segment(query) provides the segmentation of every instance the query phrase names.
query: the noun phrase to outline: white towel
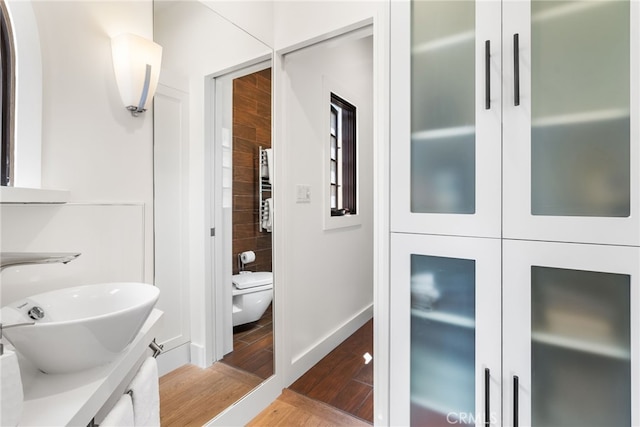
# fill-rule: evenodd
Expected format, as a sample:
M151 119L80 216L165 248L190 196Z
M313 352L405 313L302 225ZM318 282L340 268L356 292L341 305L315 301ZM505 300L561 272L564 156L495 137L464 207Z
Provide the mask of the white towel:
M262 228L268 232L272 232L272 198L268 198L264 201L264 205L262 209Z
M271 180L272 174L272 150L273 149L269 148L264 150L266 155L267 161L266 175L264 176L269 178L269 182L271 185L272 181L272 178Z
M127 394L124 394L115 405L100 424L100 427L130 427L134 426L134 414L131 396Z
M156 360L152 357L148 357L143 363L140 369L133 379L128 388L132 393L134 424L137 427L156 427L160 426L159 402L159 380Z
M261 164L260 167L260 176L264 178L269 178L269 169L267 164Z

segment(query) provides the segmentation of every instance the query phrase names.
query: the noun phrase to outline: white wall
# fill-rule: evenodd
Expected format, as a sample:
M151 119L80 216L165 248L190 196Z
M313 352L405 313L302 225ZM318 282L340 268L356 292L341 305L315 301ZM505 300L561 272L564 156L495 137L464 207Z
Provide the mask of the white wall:
M148 112L134 119L121 104L112 66L110 37L125 32L130 32L152 39L152 1L131 1L97 1L87 2L65 1L36 1L33 5L40 33L43 69L43 187L69 189L72 201L140 201L152 203L152 113Z
M166 366L167 352L190 341L190 329L191 306L189 289L188 242L189 235L188 220L188 160L188 93L159 84L154 100L154 173L155 283L161 294L157 307L164 312L164 326L157 337L157 342L164 346L165 354L158 359L160 374L164 373L164 369L171 370L176 366Z
M313 0L297 1L275 0L274 5L274 48L278 50L285 49L298 44L304 44L309 41L337 31L363 21L370 20L386 19L386 7L388 7L388 1L377 1L355 0L335 1Z
M4 205L0 207L0 231L2 238L0 249L4 252L78 252L82 255L68 264L31 265L10 267L3 271L0 298L0 307L25 297L54 289L105 282L143 282L145 266L144 252L145 244L145 206L141 203L117 204L96 204L70 203L45 205L27 204Z
M15 208L3 206L0 211L2 217L2 250L74 250L87 252L77 266L61 270L65 276L70 270L74 270L73 282L111 280L116 275L122 280L153 281L152 128L151 113L133 119L121 104L112 67L110 37L125 31L152 38L152 1L95 1L91 2L35 1L33 7L40 38L43 77L42 116L42 188L70 189L70 204L57 209L34 205L25 208L28 215L16 214ZM46 277L58 269L50 271L43 267L24 268L22 280L39 279L38 290L68 286L70 282ZM97 254L91 246L108 237L110 227L120 225L123 230L139 229L137 233L121 233L117 244L105 239L102 245L104 252ZM99 218L111 218L109 214L128 204L138 206L141 217L135 215L100 222ZM136 271L127 270L124 264L113 265L123 247L134 252ZM6 270L3 274L2 294L11 296L31 290L15 290ZM90 272L82 265L103 266ZM10 230L27 229L30 233L15 233ZM115 275L108 270L129 272Z
M284 58L284 71L283 120L285 141L278 153L286 177L277 184L280 191L285 193L285 203L276 213L286 210L287 226L285 232L286 262L282 263L284 283L276 277L277 286L285 286L285 339L289 339L291 371L288 380L293 380L316 362L357 327L370 318L373 300L373 53L371 31L356 36L348 35L287 54ZM330 89L356 106L358 127L359 207L360 225L335 229L324 229L324 223L330 209L325 199L325 191L329 184L326 150L328 142ZM311 203L297 203L296 198L297 185L308 185L311 191Z

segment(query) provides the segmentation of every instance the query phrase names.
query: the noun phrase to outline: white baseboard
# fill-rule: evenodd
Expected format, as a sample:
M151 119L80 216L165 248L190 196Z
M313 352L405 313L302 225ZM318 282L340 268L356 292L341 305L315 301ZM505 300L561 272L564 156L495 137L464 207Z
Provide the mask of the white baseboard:
M211 421L205 425L205 427L224 426L222 427L237 426L245 426L281 394L282 388L276 376L272 376L260 384L254 389L224 411Z
M286 388L317 363L346 339L373 317L373 304L371 304L342 325L329 335L320 341L312 347L307 349L298 355L294 356L288 375L285 386Z
M191 363L190 347L190 343L186 343L167 351L163 352L157 357L158 371L159 376L162 376L186 364Z
M202 345L191 342L190 347L191 363L201 368L205 368L210 365L206 362L205 353L205 349Z

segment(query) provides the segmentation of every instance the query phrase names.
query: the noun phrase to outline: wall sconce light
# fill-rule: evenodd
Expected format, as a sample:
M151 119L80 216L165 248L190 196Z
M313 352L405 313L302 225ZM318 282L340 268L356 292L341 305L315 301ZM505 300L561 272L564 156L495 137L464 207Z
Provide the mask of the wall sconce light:
M136 117L147 109L157 87L159 77L162 52L162 47L152 41L136 35L127 33L114 37L111 41L114 69L121 98L126 108Z

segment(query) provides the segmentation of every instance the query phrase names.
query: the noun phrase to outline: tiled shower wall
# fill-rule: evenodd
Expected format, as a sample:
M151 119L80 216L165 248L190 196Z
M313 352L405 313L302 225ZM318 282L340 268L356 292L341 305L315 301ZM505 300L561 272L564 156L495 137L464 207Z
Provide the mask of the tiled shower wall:
M256 254L256 261L246 266L247 271L272 271L272 234L265 231L259 231L259 212L258 189L259 167L259 147L271 148L271 70L270 68L233 80L233 87L233 248L233 257L232 262L234 275L238 272L238 254L244 251L253 250Z

